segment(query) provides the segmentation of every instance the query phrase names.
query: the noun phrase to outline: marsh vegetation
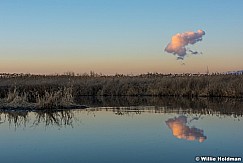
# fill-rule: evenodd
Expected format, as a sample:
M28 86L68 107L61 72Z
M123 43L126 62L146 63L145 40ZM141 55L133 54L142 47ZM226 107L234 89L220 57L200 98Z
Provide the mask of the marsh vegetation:
M135 96L139 97L148 96L154 97L158 96L161 97L165 96L184 97L194 98L203 97L220 97L243 98L243 75L221 74L214 74L210 75L204 74L166 74L150 73L138 75L126 75L118 74L111 76L102 75L92 72L89 74L76 75L73 73L67 73L63 75L42 75L20 74L0 74L0 91L1 105L7 107L20 107L24 106L40 108L64 108L75 104L77 100L81 97L87 96L92 97L96 96L103 97L109 96L113 97L118 96Z

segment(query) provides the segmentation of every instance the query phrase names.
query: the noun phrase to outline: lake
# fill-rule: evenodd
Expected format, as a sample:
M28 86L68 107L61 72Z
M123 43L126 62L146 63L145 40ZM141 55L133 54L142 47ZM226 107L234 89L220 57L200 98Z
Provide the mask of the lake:
M81 97L76 101L91 107L83 110L72 110L49 112L0 111L0 154L1 162L194 162L196 156L229 157L243 157L243 120L242 116L243 110L243 103L242 99L229 99L219 98L209 99L205 98L195 99L167 97L160 98L156 97Z

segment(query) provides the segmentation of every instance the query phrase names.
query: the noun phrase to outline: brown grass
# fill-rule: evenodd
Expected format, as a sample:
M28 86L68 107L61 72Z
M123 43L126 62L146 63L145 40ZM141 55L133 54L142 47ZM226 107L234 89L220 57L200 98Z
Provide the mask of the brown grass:
M42 75L20 74L10 74L0 77L0 98L5 99L9 102L16 101L12 103L25 103L23 102L35 103L40 108L53 108L65 106L74 103L75 99L80 98L80 96L174 96L179 97L183 96L190 97L222 97L243 98L243 75L217 74L212 75L194 74L195 75L187 74L165 74L151 73L133 76L119 74L112 76L99 75L92 72L91 74L76 75L72 73L64 75L48 75L50 76Z
M37 101L37 108L51 109L54 108L62 108L67 107L74 104L74 102L72 92L72 88L66 88L66 86L63 90L59 90L55 92L47 92L46 90L44 96L40 97L38 94Z
M19 108L45 109L56 109L65 108L71 105L75 105L73 98L72 92L72 88L66 88L66 87L63 89L59 89L61 90L51 92L45 91L44 95L37 94L35 97L36 97L35 102L30 102L28 99L28 92L24 92L20 93L15 87L13 91L9 91L6 98L2 99L0 103L0 107L5 108Z

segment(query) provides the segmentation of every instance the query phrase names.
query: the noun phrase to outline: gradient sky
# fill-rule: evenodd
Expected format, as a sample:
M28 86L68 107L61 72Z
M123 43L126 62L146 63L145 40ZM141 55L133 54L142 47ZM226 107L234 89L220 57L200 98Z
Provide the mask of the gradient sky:
M119 73L134 74L151 72L168 73L199 72L205 72L208 66L210 71L220 72L243 69L243 0L237 0L231 1L227 0L179 1L143 0L82 0L0 0L0 72L48 73L60 73L71 71L78 73L88 72L92 70L98 73L111 74ZM170 41L173 34L189 31L196 31L200 29L204 30L207 34L203 37L203 41L191 46L191 49L203 52L203 55L197 55L186 57L184 61L185 65L178 61L174 55L165 52L164 49Z

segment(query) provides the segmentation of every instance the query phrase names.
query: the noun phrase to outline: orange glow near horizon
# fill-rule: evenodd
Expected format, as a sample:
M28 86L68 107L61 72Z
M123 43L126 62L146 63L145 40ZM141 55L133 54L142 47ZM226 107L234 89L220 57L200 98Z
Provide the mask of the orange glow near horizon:
M61 74L68 71L78 73L89 73L91 70L97 73L108 74L108 75L117 73L122 74L143 74L148 72L167 73L205 73L208 67L210 72L223 72L239 70L243 70L241 59L241 55L237 55L237 58L232 58L229 56L224 57L220 57L220 55L211 55L207 53L202 55L198 55L193 57L189 57L184 61L179 61L175 60L174 56L166 53L162 54L139 55L135 54L134 55L122 54L118 53L117 55L110 55L106 57L101 55L99 57L95 57L92 55L79 55L73 54L69 56L64 55L60 56L56 55L36 55L37 57L29 55L24 55L21 57L16 58L9 56L1 58L1 62L0 67L1 72L12 73L23 73L46 74L52 74L57 73Z

